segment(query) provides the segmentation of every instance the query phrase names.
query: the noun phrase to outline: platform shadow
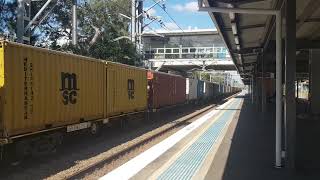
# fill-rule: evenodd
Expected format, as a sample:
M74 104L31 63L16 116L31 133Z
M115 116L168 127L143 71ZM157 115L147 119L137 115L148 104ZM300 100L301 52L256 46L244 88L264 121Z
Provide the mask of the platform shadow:
M309 176L299 173L290 171L286 168L278 169L274 168L275 152L275 105L269 103L268 112L263 114L258 112L256 107L252 105L250 99L244 96L244 101L237 120L234 120L229 127L227 134L218 150L206 179L240 180L257 180L255 179L264 180L285 180L308 179L319 179L318 175Z

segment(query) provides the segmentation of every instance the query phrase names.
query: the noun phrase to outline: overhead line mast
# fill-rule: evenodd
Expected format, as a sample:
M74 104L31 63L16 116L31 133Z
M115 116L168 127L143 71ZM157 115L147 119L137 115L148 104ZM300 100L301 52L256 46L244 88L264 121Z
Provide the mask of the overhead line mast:
M77 45L77 0L73 0L72 11L72 45L75 45L73 46Z

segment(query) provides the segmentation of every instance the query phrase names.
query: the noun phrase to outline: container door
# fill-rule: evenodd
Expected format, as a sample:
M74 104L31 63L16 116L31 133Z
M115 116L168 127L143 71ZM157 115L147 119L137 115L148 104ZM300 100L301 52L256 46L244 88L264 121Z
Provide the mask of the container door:
M153 80L148 80L148 107L150 108L154 107L153 105L154 99L153 93L154 94Z
M115 85L116 77L115 71L112 69L107 69L107 114L109 115L114 113L115 112L115 108L114 108L116 104L115 100L116 94L116 89Z
M3 103L4 97L4 80L5 82L4 75L4 42L0 42L0 137L4 137L4 110L3 106L4 102Z
M190 94L189 92L190 90L189 91L191 84L192 86L192 82L188 80L190 79L188 78L186 78L186 99L189 99L190 98Z

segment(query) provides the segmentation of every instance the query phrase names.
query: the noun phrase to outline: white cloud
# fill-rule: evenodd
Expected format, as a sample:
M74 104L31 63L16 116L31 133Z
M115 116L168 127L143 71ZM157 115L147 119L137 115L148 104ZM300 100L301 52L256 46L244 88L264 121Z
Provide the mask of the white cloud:
M198 10L198 3L193 1L194 2L190 2L183 4L176 4L174 7L173 5L173 9L179 12L197 12Z
M152 8L148 10L147 13L151 16L153 16L157 13L155 9Z
M164 24L166 25L165 26L170 30L176 30L180 28L174 23L170 22L169 22Z

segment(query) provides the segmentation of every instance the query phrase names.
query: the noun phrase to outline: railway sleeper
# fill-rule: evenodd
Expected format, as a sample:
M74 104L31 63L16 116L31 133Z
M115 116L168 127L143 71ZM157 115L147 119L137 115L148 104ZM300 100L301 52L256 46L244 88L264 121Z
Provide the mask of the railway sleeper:
M17 162L29 157L38 157L52 153L56 152L58 147L58 146L62 144L63 134L65 133L61 132L51 132L53 133L49 133L38 136L34 136L23 138L6 146L1 146L0 149L1 160L5 162Z

